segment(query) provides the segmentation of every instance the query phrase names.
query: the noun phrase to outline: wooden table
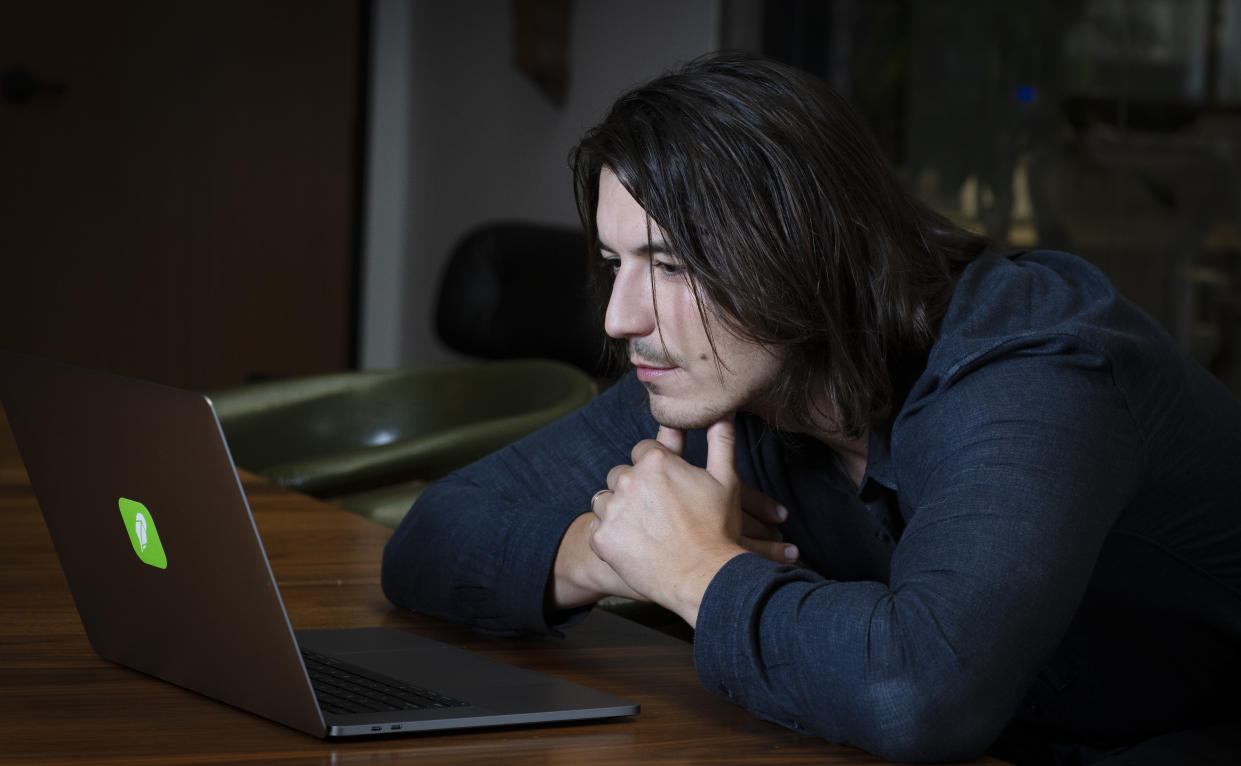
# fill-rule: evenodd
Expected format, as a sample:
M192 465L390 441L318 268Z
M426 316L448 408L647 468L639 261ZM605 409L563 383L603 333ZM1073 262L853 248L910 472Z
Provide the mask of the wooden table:
M597 611L562 638L501 639L396 609L385 600L379 587L380 553L389 529L248 475L243 480L294 628L329 628L379 625L406 628L518 665L542 671L638 701L643 710L635 717L603 722L340 742L322 741L103 660L89 646L8 427L0 411L0 653L0 762L49 764L316 763L417 760L433 763L629 764L654 762L879 764L873 756L768 724L705 691L696 680L690 645L611 614Z

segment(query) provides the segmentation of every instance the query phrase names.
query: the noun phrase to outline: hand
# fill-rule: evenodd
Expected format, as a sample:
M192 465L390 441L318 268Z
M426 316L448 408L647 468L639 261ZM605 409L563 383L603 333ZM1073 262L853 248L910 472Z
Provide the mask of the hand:
M745 483L740 483L740 497L742 514L741 545L749 550L777 563L795 563L800 555L796 545L785 543L777 525L788 519L788 511L775 500L759 490ZM682 431L660 426L656 440L677 455L682 455L684 448L684 435Z
M700 600L714 574L730 559L746 550L743 546L742 488L735 469L735 430L730 417L713 424L707 431L708 454L705 470L692 466L681 458L683 434L662 427L656 439L639 442L632 451L633 465L620 465L609 471L607 483L612 492L600 497L594 507L599 520L592 523L591 547L634 591L678 613L691 625L695 624ZM754 502L756 516L750 526L760 533L774 532L765 519L779 514L773 504Z
M592 523L597 524L599 518L592 512L579 516L570 526L560 544L546 595L546 607L550 610L566 609L593 603L605 596L614 595L637 600L650 600L645 595L635 592L591 547ZM780 532L774 525L785 520L788 512L765 494L745 484L740 484L742 519L741 546L779 563L796 561L798 554L797 547L780 542ZM661 428L656 440L676 455L682 455L684 444L683 432L668 428Z
M545 595L545 608L552 611L568 609L595 603L605 596L613 595L638 600L648 600L643 596L633 591L615 571L595 554L590 545L591 532L590 525L598 522L594 513L584 513L571 523L560 543Z

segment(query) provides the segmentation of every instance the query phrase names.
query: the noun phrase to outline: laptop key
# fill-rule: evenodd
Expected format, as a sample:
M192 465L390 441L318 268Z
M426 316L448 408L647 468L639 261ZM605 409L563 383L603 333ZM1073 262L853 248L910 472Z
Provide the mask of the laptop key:
M363 669L348 665L337 659L302 649L303 658L314 689L325 712L345 712L352 713L412 710L465 706L469 703L409 684L390 682Z
M348 701L327 693L321 693L316 695L320 702L320 706L327 712L340 714L374 712L369 710L363 706L357 705Z

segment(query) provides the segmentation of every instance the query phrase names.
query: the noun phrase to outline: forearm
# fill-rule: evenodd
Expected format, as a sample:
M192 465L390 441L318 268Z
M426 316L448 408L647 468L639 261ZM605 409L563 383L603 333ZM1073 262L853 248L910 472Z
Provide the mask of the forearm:
M897 595L880 582L830 582L805 569L776 565L748 555L726 564L710 587L700 610L695 639L695 666L705 687L766 719L837 742L861 747L893 760L951 760L975 756L989 745L1011 714L1022 687L1015 667L968 641L955 645L936 630L929 602L911 591Z
M643 437L641 429L656 428L632 390L637 381L619 383L585 408L433 484L418 501L390 540L384 555L383 586L390 600L401 606L498 631L549 632L546 615L567 605L588 604L604 592L618 592L582 566L591 562L558 559L561 551L590 551L587 545L562 546L562 542L579 540L583 527L575 521L589 510L591 495L602 486L608 469L624 457L633 442Z
M488 493L456 475L432 485L410 512L385 547L382 585L392 603L417 611L500 633L547 633L555 630L546 620L543 602L544 587L562 532L573 517L568 507L512 502Z
M1006 725L1042 664L1064 636L1097 558L1097 547L1113 517L1104 493L1086 497L1072 480L1042 511L1020 506L1037 494L1031 489L976 485L938 495L906 526L887 582L839 582L804 569L777 566L750 555L728 563L716 576L706 594L696 627L695 664L706 687L766 718L836 741L859 746L893 760L950 760L974 756L988 746Z

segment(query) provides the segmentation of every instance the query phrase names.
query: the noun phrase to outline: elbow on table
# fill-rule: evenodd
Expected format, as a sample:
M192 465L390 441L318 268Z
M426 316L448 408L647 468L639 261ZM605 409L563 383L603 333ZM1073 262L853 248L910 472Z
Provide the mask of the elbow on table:
M381 587L384 594L390 602L396 605L411 608L411 586L420 580L416 568L421 559L413 548L411 541L419 538L411 531L412 525L411 512L392 534L384 548L381 560Z
M403 585L406 578L402 571L401 558L395 549L392 539L386 544L382 555L380 583L385 597L393 604L399 606L405 606L404 600Z
M944 763L970 760L981 756L999 734L965 731L953 726L918 726L909 727L899 732L883 737L882 741L867 749L885 760L909 763Z
M905 694L903 704L876 706L873 713L875 725L867 742L858 744L887 760L912 763L947 762L970 760L983 754L998 738L1009 718L1006 704L992 695L969 696L943 693L943 689L912 686ZM892 710L903 710L904 714L893 714Z

